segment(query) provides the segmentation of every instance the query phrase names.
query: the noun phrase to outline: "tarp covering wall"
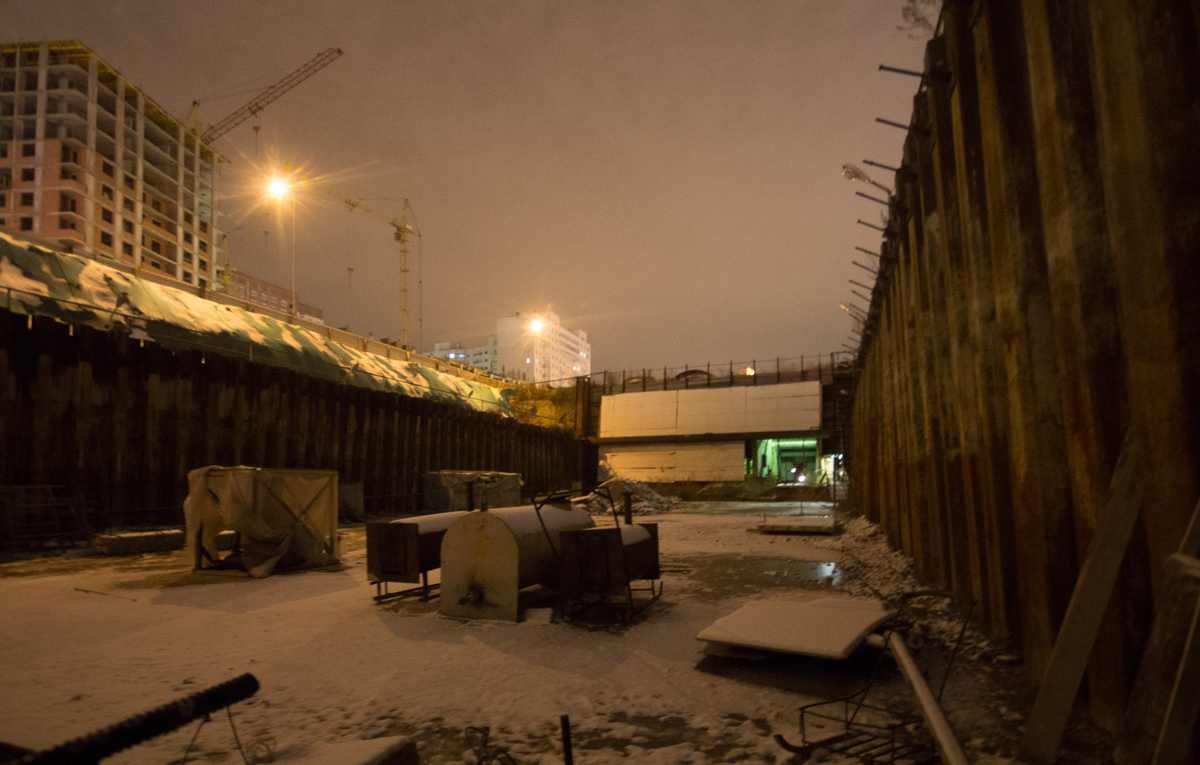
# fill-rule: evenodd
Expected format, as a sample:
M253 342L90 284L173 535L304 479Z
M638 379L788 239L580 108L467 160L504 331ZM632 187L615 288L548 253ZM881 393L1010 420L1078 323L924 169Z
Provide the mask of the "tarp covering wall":
M315 567L333 564L338 560L337 531L337 472L325 470L292 470L210 466L188 472L189 493L184 505L189 553L199 568L203 566L204 552L211 561L217 558L217 535L227 529L240 533L242 560L248 572L256 578L269 576L276 567Z
M210 301L188 292L143 279L88 258L48 250L0 232L0 307L19 314L48 316L68 324L84 325L103 331L126 332L136 339L157 342L168 348L185 348L250 358L261 363L290 368L318 377L367 388L468 406L474 410L512 415L508 400L511 391L467 380L409 361L393 359L348 347L312 330L240 308Z

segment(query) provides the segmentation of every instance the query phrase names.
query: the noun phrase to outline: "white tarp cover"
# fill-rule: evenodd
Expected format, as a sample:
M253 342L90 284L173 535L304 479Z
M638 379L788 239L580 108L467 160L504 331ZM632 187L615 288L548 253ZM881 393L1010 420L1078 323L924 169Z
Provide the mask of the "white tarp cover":
M258 578L270 575L275 567L312 567L330 565L338 560L337 539L337 472L324 470L295 470L208 466L188 473L189 493L184 505L189 553L197 559L197 539L213 560L217 558L217 534L227 529L240 533L243 563L250 574Z

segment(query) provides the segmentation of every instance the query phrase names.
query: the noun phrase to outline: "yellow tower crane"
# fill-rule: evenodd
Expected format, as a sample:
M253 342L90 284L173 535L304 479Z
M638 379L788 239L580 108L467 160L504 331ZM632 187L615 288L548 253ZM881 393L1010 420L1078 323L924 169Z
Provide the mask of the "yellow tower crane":
M411 210L408 198L404 198L401 218L389 218L364 204L362 200L352 197L344 200L350 211L360 210L392 227L394 231L393 236L399 247L399 267L401 279L400 299L400 346L406 350L415 350L411 347L410 338L409 277L409 260L408 237L411 233L420 236L420 232L411 225Z

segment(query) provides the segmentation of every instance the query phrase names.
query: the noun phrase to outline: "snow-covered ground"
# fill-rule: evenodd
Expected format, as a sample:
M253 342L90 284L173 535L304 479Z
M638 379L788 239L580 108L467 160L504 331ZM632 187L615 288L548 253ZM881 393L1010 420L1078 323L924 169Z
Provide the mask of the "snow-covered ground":
M790 512L785 505L693 508L678 502L671 512L638 520L659 522L665 596L630 626L598 629L567 623L464 622L439 616L435 605L406 600L376 605L366 578L362 528L343 530L343 565L336 569L291 573L255 580L235 572L192 572L182 552L123 559L50 559L0 565L0 649L4 691L0 696L0 740L36 749L56 744L248 671L263 685L254 698L231 708L241 741L286 762L327 743L396 734L411 736L422 748L422 762L474 762L462 733L467 726L491 726L493 743L506 747L518 762L560 762L558 716L570 714L578 762L600 764L633 759L646 763L771 762L785 760L771 733L795 737L798 705L836 695L862 679L862 669L816 664L743 669L733 660L704 657L695 634L754 597L808 598L869 580L842 575L849 539L750 534L764 513ZM113 763L177 763L197 731L195 724L106 760ZM228 721L223 714L198 730L191 761L240 762ZM886 587L904 574L893 560L871 587Z

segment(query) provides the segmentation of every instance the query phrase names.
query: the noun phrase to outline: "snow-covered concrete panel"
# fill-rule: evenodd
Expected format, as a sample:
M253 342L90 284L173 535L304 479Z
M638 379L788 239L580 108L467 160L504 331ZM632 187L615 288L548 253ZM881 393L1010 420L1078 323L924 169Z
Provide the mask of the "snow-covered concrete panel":
M846 659L869 634L893 616L895 611L887 609L881 601L869 598L823 597L807 601L773 600L752 601L733 613L718 620L697 635L697 639L721 644L834 659Z
M706 481L741 481L744 476L744 446L742 441L696 444L651 444L623 447L604 448L602 456L617 477L647 482Z
M679 432L683 434L744 432L740 425L745 419L746 411L745 388L722 388L718 389L680 390L679 421Z
M769 429L788 430L814 430L820 428L820 383L815 381L790 384L744 388L746 395L745 416L748 430L753 431Z
M677 433L677 391L653 391L603 396L601 404L601 438L630 433L641 435L659 435Z
M688 389L672 391L632 392L603 397L601 405L600 438L613 438L668 435L693 435L735 433L774 433L816 430L820 427L820 382L809 382L710 389Z

